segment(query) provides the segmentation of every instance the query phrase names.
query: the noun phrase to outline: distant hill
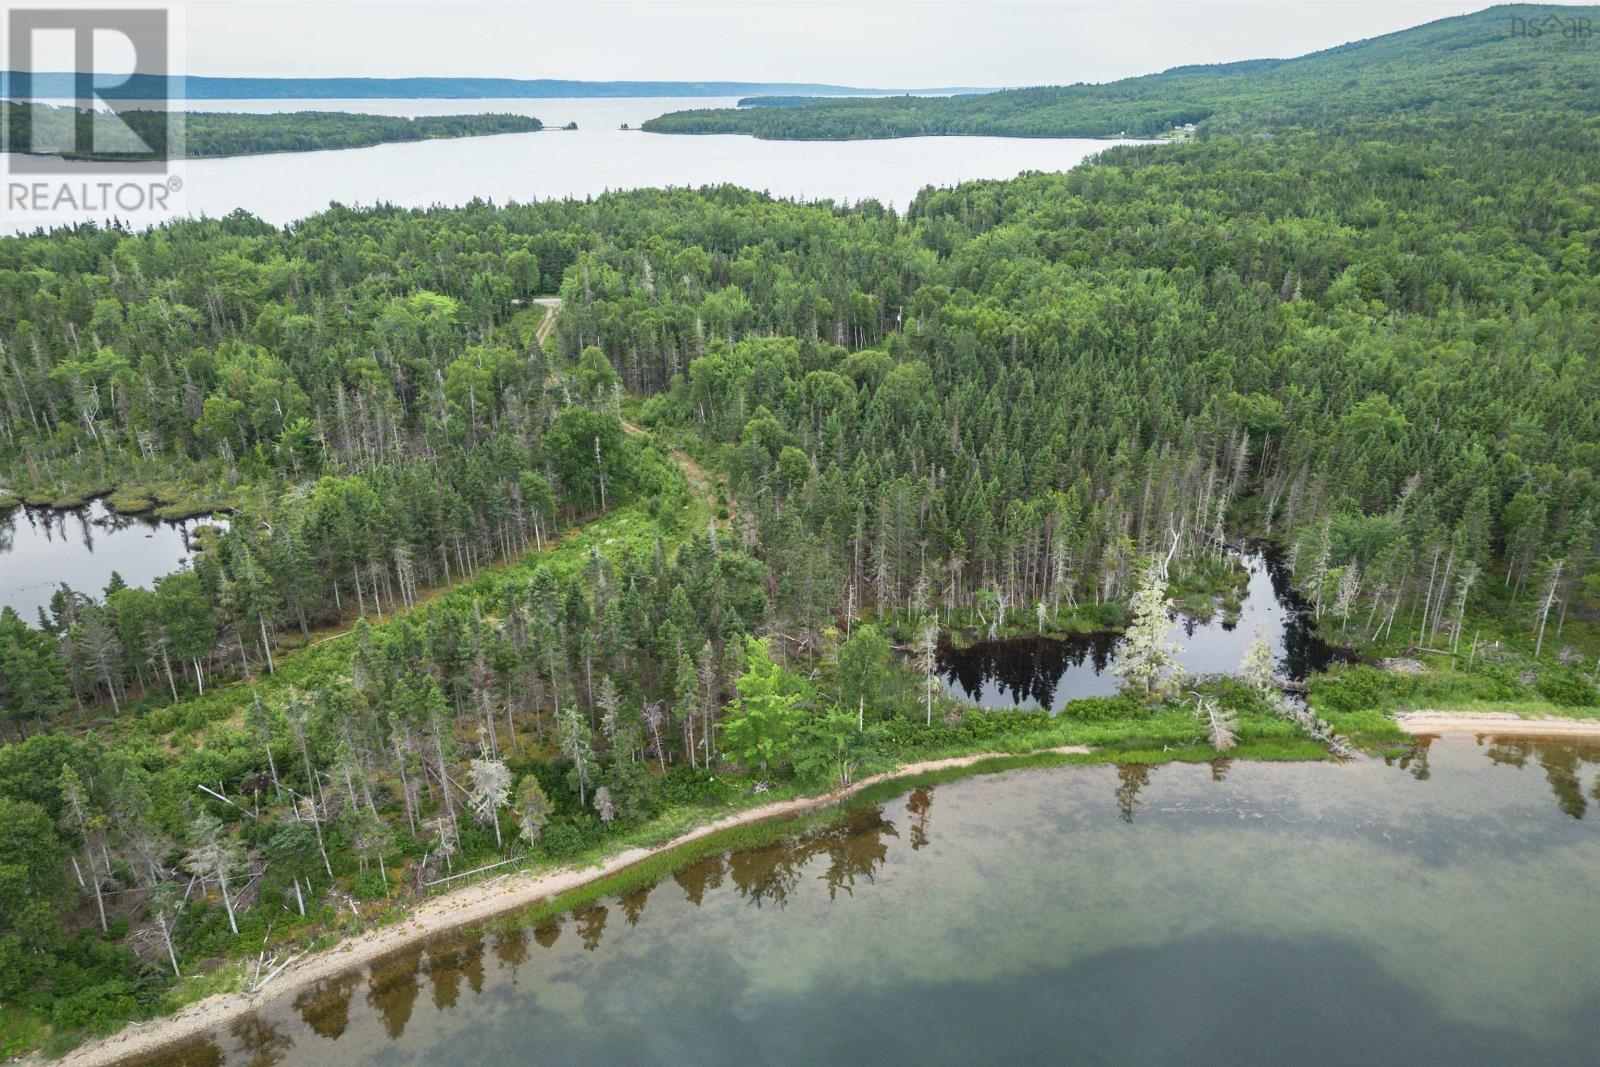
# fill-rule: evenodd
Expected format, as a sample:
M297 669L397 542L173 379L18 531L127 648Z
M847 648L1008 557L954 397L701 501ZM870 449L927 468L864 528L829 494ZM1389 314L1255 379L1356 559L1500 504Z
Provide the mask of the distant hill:
M449 99L627 97L736 97L767 94L818 97L854 95L873 96L907 93L955 94L988 92L982 88L874 89L815 83L770 83L719 81L594 81L461 77L362 78L244 78L193 76L171 79L171 93L163 93L163 78L136 74L122 86L101 92L106 99L152 99L167 95L184 99L355 99L410 98ZM29 94L36 99L66 99L74 96L71 72L42 72L33 74ZM16 97L16 72L0 72L0 96Z
M1480 109L1554 104L1580 115L1600 111L1600 6L1503 5L1290 59L1264 59L1207 66L1182 66L1157 74L1106 83L1020 89L942 99L899 96L879 99L805 100L793 94L752 95L745 108L674 112L645 122L645 131L675 133L744 133L772 139L844 139L942 135L1050 136L1153 136L1190 122L1214 130L1252 130L1287 125L1324 125L1346 119L1397 116L1459 116Z

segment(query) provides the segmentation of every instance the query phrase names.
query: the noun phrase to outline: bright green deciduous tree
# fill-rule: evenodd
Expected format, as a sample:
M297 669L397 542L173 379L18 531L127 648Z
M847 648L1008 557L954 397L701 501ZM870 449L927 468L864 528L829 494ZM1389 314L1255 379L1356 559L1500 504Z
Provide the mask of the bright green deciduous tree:
M838 674L841 705L855 707L858 730L865 727L865 708L868 703L881 699L890 681L890 647L888 641L875 626L869 624L858 627L852 635L838 647Z
M802 682L772 660L767 640L747 637L745 641L746 668L735 684L739 695L731 704L721 725L723 752L731 761L748 767L754 766L765 772L785 762L789 757L801 719Z
M846 788L853 782L858 771L873 758L883 727L877 723L868 729L863 729L848 709L833 707L822 714L807 719L798 730L794 745L793 764L797 775L806 782Z

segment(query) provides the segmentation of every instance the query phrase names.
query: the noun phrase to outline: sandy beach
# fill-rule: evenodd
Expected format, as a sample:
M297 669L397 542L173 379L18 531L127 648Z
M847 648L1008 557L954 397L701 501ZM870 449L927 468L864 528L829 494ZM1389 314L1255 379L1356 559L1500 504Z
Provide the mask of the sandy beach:
M299 958L257 994L231 993L213 995L172 1015L129 1026L117 1034L71 1051L58 1062L76 1067L113 1064L125 1058L145 1054L223 1026L242 1015L353 968L363 966L418 939L515 911L610 875L656 855L723 830L818 809L886 781L932 771L965 767L1010 753L985 753L906 765L894 771L865 778L844 789L820 796L780 801L743 810L697 827L659 846L628 848L593 866L502 876L425 899L404 921L346 939L331 948ZM1600 720L1524 719L1510 713L1467 713L1428 709L1396 715L1400 729L1414 735L1463 734L1600 738ZM1046 751L1063 754L1089 753L1085 746L1067 746Z
M1413 735L1427 735L1449 733L1470 733L1506 736L1578 737L1600 738L1600 720L1588 720L1557 718L1524 719L1510 712L1468 713L1428 709L1396 715L1396 720L1401 729Z
M820 796L781 801L744 810L702 825L656 847L626 849L594 866L504 877L467 886L426 900L402 922L350 938L326 950L299 958L258 994L230 993L211 996L174 1014L127 1027L116 1035L79 1047L55 1062L80 1067L112 1064L211 1031L255 1009L355 967L365 965L417 939L489 919L528 906L600 879L658 854L722 830L817 809L846 798L879 783L926 772L964 767L1013 753L985 753L906 765L892 772L867 777L842 790ZM1062 754L1087 754L1085 746L1066 746L1044 751Z

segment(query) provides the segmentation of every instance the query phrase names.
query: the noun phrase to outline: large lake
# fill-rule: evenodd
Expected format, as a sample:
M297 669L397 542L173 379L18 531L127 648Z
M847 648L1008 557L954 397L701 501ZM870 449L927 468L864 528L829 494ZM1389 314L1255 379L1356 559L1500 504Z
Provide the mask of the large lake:
M1028 170L1066 170L1113 143L1102 139L928 138L841 142L781 142L734 135L701 136L646 134L635 129L644 120L675 109L734 106L734 99L623 98L615 99L411 100L249 100L192 102L194 110L254 112L328 110L401 115L506 112L535 115L550 128L576 121L578 129L372 146L359 149L193 160L183 164L187 213L218 217L240 208L278 225L324 210L332 202L364 206L382 201L404 206L455 205L477 197L499 201L595 196L608 190L731 183L783 197L856 201L874 198L903 210L922 187L983 178L1007 178ZM103 168L80 163L74 171L88 176ZM140 226L159 219L137 214L128 221Z
M544 923L510 922L418 944L154 1059L159 1064L805 1064L1129 1063L1361 1064L1596 1063L1600 1052L1600 821L1588 810L1600 776L1600 748L1458 737L1423 744L1407 758L1346 763L1061 767L996 775L926 788L853 812L826 830L696 863L657 885Z

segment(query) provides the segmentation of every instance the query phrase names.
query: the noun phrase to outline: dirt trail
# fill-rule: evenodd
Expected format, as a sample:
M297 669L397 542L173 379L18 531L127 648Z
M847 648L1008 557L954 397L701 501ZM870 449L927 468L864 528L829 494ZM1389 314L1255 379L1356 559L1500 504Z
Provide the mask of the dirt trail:
M741 811L701 825L659 846L629 848L588 869L563 868L539 874L516 874L468 886L425 901L400 923L352 937L329 949L298 959L257 996L240 993L216 994L173 1015L125 1028L118 1035L78 1048L56 1062L73 1067L98 1067L152 1052L218 1028L247 1013L324 980L369 963L417 939L473 924L525 907L615 873L651 857L723 830L812 811L855 795L872 786L906 776L969 766L1012 753L987 753L907 764L894 771L867 777L850 786L821 796L781 801ZM1060 754L1088 754L1086 746L1065 746L1044 751Z
M554 330L561 301L559 297L534 298L533 303L546 309L546 314L536 329L534 339L536 344L542 348L548 338Z
M1403 731L1411 734L1472 733L1506 736L1575 737L1600 738L1600 720L1553 718L1526 719L1509 712L1473 713L1426 709L1396 715L1397 723Z
M684 472L692 493L699 499L706 502L715 515L721 503L720 483L696 461L682 450L672 450L668 452L672 459ZM534 299L531 303L546 308L546 313L536 330L535 342L542 347L554 329L562 302L561 297L543 297ZM649 432L625 418L620 420L625 431L630 435L643 436Z
M685 452L678 450L669 450L669 456L684 472L691 492L708 506L714 516L722 504L721 486L717 479ZM623 417L620 421L626 433L638 436L648 435L648 431ZM719 526L727 526L727 521L717 520ZM731 498L728 505L732 516Z

